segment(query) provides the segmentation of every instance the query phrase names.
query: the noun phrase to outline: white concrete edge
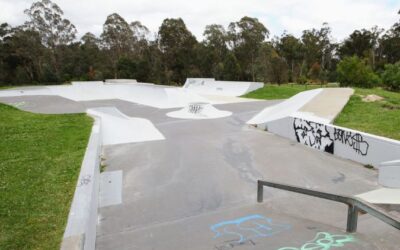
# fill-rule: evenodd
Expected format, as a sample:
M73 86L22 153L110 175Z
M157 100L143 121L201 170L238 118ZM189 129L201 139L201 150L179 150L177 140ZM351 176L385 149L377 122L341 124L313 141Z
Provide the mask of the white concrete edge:
M94 123L84 157L82 163L78 180L68 218L66 227L61 245L61 249L65 250L76 249L95 249L97 218L98 211L99 179L100 170L99 169L102 143L101 138L101 122L99 118L95 117Z
M398 160L400 153L400 141L384 137L371 134L364 132L335 125L327 123L321 123L320 121L310 120L303 117L291 115L281 119L269 122L263 126L257 127L259 128L294 141L297 141L295 133L293 130L293 124L294 120L298 119L318 124L325 126L332 134L335 129L337 129L348 132L352 134L358 134L368 141L369 146L368 155L361 155L350 149L353 147L338 141L333 154L338 157L351 160L366 165L371 165L378 169L380 168L380 164L384 162ZM336 141L334 137L331 140ZM319 149L317 150L323 151L323 149ZM312 148L314 146L308 146Z

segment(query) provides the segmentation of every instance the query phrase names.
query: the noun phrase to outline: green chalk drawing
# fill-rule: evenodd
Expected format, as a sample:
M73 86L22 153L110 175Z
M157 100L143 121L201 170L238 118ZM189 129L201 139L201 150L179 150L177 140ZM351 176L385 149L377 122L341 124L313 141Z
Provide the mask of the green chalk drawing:
M346 243L354 242L355 238L351 235L333 235L329 233L325 232L319 232L313 240L305 244L300 248L292 247L284 247L277 250L328 250L335 247L341 247L345 246Z
M26 106L26 102L22 101L23 102L19 102L11 103L11 105L17 108L19 108L25 106Z

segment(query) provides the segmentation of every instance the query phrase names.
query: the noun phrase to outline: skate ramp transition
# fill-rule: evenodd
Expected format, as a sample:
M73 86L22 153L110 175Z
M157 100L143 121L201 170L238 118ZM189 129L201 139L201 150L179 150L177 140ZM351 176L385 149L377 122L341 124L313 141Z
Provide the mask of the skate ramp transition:
M182 87L191 91L198 94L205 95L229 96L236 97L244 95L257 89L261 88L265 85L260 82L249 82L227 81L217 81L212 78L188 78L185 83L186 84Z
M70 85L60 85L20 88L0 91L0 97L27 96L43 95L48 96L60 96L75 101L90 101L97 100L118 99L126 101L162 109L183 107L192 102L208 102L208 100L191 92L181 88L171 87L166 87L144 83L119 83L105 84L99 81L97 82L74 82Z
M348 101L350 97L354 92L354 90L350 88L326 88L324 89L320 88L314 90L304 91L294 96L283 102L271 107L268 107L248 121L247 124L253 125L266 130L266 123L294 115L303 117L308 119L325 123L331 123L341 111Z
M117 108L113 107L101 107L99 108L93 108L87 110L87 114L100 118L101 122L102 136L102 143L104 146L109 145L129 143L150 141L163 140L166 139L149 120L142 118L133 117L129 117L120 112Z

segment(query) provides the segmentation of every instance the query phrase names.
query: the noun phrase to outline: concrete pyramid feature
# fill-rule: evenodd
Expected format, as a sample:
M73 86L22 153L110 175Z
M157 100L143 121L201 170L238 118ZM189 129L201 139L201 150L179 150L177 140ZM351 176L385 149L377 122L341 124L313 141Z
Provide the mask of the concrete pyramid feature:
M188 119L213 119L231 116L232 112L219 110L210 104L208 103L197 102L195 103L191 103L187 106L180 110L167 113L167 116L175 118Z

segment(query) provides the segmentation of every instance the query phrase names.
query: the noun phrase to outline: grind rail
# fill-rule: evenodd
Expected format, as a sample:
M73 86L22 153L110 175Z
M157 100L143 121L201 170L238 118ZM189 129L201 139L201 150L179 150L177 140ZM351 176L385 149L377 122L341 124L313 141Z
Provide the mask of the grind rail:
M378 207L367 203L359 199L351 197L328 193L304 188L295 186L289 185L266 181L258 180L257 187L257 200L259 203L263 202L263 196L264 186L266 186L274 188L307 195L337 202L343 203L348 205L347 226L346 231L350 233L356 232L357 228L358 216L359 211L367 213L388 224L400 230L400 221L397 220L389 214Z

